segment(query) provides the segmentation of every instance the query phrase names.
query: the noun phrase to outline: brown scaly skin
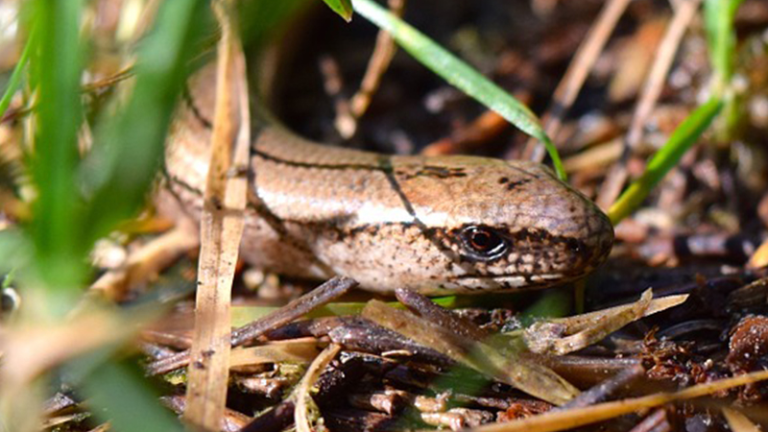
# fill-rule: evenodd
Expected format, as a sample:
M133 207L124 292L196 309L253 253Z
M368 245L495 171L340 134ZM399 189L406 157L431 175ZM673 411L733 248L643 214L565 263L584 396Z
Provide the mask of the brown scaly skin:
M464 293L511 290L550 286L582 277L603 262L610 251L614 235L609 219L588 199L556 178L548 168L535 163L463 156L440 157L390 156L319 145L300 138L256 112L251 157L252 185L240 257L256 266L286 275L324 279L336 274L352 277L368 290L390 293L401 286L427 294ZM172 214L182 210L198 218L207 165L215 81L213 68L209 67L198 73L190 83L190 90L170 138L166 169L170 193L157 200L161 211Z

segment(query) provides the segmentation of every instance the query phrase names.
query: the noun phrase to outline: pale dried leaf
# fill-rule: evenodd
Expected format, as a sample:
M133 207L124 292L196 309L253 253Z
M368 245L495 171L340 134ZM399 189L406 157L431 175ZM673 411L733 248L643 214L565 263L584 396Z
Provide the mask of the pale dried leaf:
M557 355L562 355L582 349L603 339L608 335L630 323L642 318L678 305L686 301L688 295L680 295L668 296L660 299L652 300L652 291L649 289L644 292L640 300L629 304L571 317L549 320L536 323L525 330L524 337L526 344L531 351L538 353L547 353Z
M310 418L316 416L312 414L318 412L316 407L311 397L311 390L322 372L325 368L336 356L341 351L341 346L337 344L333 344L329 346L317 356L310 366L297 387L293 396L295 401L294 419L297 432L313 432L319 429L312 426L317 422Z
M764 267L768 265L768 239L762 243L752 255L747 265L748 269L749 268L755 269Z
M571 400L579 391L549 368L517 356L509 358L488 344L462 337L411 313L393 308L377 300L371 300L362 312L362 316L403 335L422 345L433 349L490 377L515 387L522 391L554 404L561 405Z
M260 346L244 348L239 347L232 350L230 358L230 367L233 368L269 363L281 363L285 362L305 364L311 362L318 354L318 346L316 338L301 338L285 341L279 341Z

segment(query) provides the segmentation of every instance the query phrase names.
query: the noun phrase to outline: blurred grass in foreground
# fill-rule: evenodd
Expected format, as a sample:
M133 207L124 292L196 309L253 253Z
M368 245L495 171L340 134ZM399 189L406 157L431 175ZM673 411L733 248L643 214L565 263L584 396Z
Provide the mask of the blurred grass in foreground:
M24 226L0 232L0 267L15 267L17 283L26 301L14 328L38 328L40 337L55 329L64 330L81 315L74 308L80 301L91 271L87 257L95 241L111 232L122 222L136 215L143 206L164 152L164 143L174 107L186 79L188 68L207 20L208 4L202 0L162 2L150 31L141 37L135 56L120 59L124 65L132 64L135 77L125 99L112 98L93 124L86 124L82 84L93 35L84 18L92 14L91 5L81 0L37 0L23 4L21 15L28 42L3 98L1 106L4 110L23 79L31 96L33 133L23 144L28 152L27 166L34 192L32 220ZM181 430L181 426L172 415L160 407L140 377L126 373L124 368L107 360L120 344L118 336L115 344L105 345L98 355L76 361L65 369L81 369L86 360L88 373L79 375L84 380L68 383L84 390L84 397L91 397L97 407L111 409L107 415L117 431ZM6 392L2 402L4 426L16 431L34 430L40 402L29 397L15 398ZM39 388L48 379L32 374L26 386ZM126 407L141 407L142 416L119 414ZM57 352L35 352L36 359L57 356ZM2 374L23 376L6 364ZM115 318L130 321L125 312L114 312ZM101 410L94 410L98 416L105 416Z

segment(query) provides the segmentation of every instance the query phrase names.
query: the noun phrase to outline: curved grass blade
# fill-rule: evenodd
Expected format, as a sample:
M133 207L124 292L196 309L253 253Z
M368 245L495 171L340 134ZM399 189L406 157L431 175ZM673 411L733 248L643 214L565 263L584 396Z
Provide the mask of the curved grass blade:
M372 0L352 0L355 11L382 29L390 33L397 43L419 61L445 80L509 121L522 131L544 143L551 158L558 177L564 180L566 175L556 148L544 131L538 118L526 106L464 62L452 54L422 33L387 11Z
M698 139L705 130L710 126L722 107L722 101L717 98L713 98L693 111L676 129L665 144L650 160L643 175L628 188L608 211L608 215L614 226L638 207L647 196L651 190L678 162L682 156Z

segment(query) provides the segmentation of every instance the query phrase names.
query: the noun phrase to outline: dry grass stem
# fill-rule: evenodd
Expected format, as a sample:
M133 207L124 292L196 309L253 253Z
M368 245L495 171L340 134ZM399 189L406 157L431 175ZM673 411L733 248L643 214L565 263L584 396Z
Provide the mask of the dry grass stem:
M729 408L723 406L722 412L729 426L733 432L760 432L761 430L752 421L739 411Z
M379 30L373 52L368 63L367 68L359 89L355 95L350 99L349 110L338 112L334 123L341 136L346 139L352 138L357 129L357 119L361 118L367 110L371 102L372 97L379 87L381 80L397 50L393 39L387 31ZM391 12L397 16L402 17L406 0L389 0L388 5Z
M317 381L320 375L325 368L336 356L340 352L342 347L337 344L332 344L319 354L311 364L297 387L294 395L295 403L294 419L297 432L310 432L320 430L313 426L316 422L315 415L318 411L311 396L311 389Z
M621 157L623 145L621 139L616 139L600 144L567 158L562 162L565 169L569 174L592 170L597 170L615 163Z
M735 377L697 385L674 393L659 393L647 396L609 402L578 409L563 411L554 411L537 416L505 423L491 424L471 429L471 432L554 432L596 423L623 415L675 402L697 398L744 385L761 381L768 379L768 371L761 371Z
M217 82L211 158L204 197L204 207L201 220L201 252L199 260L195 327L191 351L191 361L188 375L186 421L210 430L217 430L224 417L230 358L230 313L231 289L244 223L244 212L246 201L248 154L250 135L248 88L245 70L245 60L240 43L234 10L234 3L225 0L212 3L223 34L218 47Z
M318 341L314 338L302 338L283 341L279 341L260 346L244 348L236 348L232 350L230 358L230 367L234 368L251 366L259 364L272 363L296 363L303 364L311 362L318 355Z
M681 41L702 0L683 0L677 8L658 49L655 53L655 59L638 100L625 140L621 159L609 172L596 200L599 206L604 209L610 208L618 197L627 179L626 163L629 157L639 144L643 135L643 128L654 109L663 89L665 81Z
M132 315L134 325L125 321L122 317L109 311L89 310L65 324L36 326L23 329L19 328L11 332L4 332L0 337L0 349L3 363L0 375L3 393L16 391L28 385L42 373L71 359L104 345L124 340L138 331L139 323L147 321L151 316L142 317L136 314Z
M269 330L286 324L304 315L310 311L331 301L357 286L357 282L349 278L335 277L313 290L268 315L232 331L231 346L240 346L248 343ZM147 374L154 375L166 373L187 365L190 360L190 351L183 351L170 356L163 358L152 363L147 367Z
M543 119L545 131L550 138L555 139L564 119L579 93L592 68L611 34L630 1L631 0L611 0L605 6L591 28L588 35L579 48L553 95L551 103ZM534 161L541 162L545 155L544 145L532 138L527 142L524 157Z

